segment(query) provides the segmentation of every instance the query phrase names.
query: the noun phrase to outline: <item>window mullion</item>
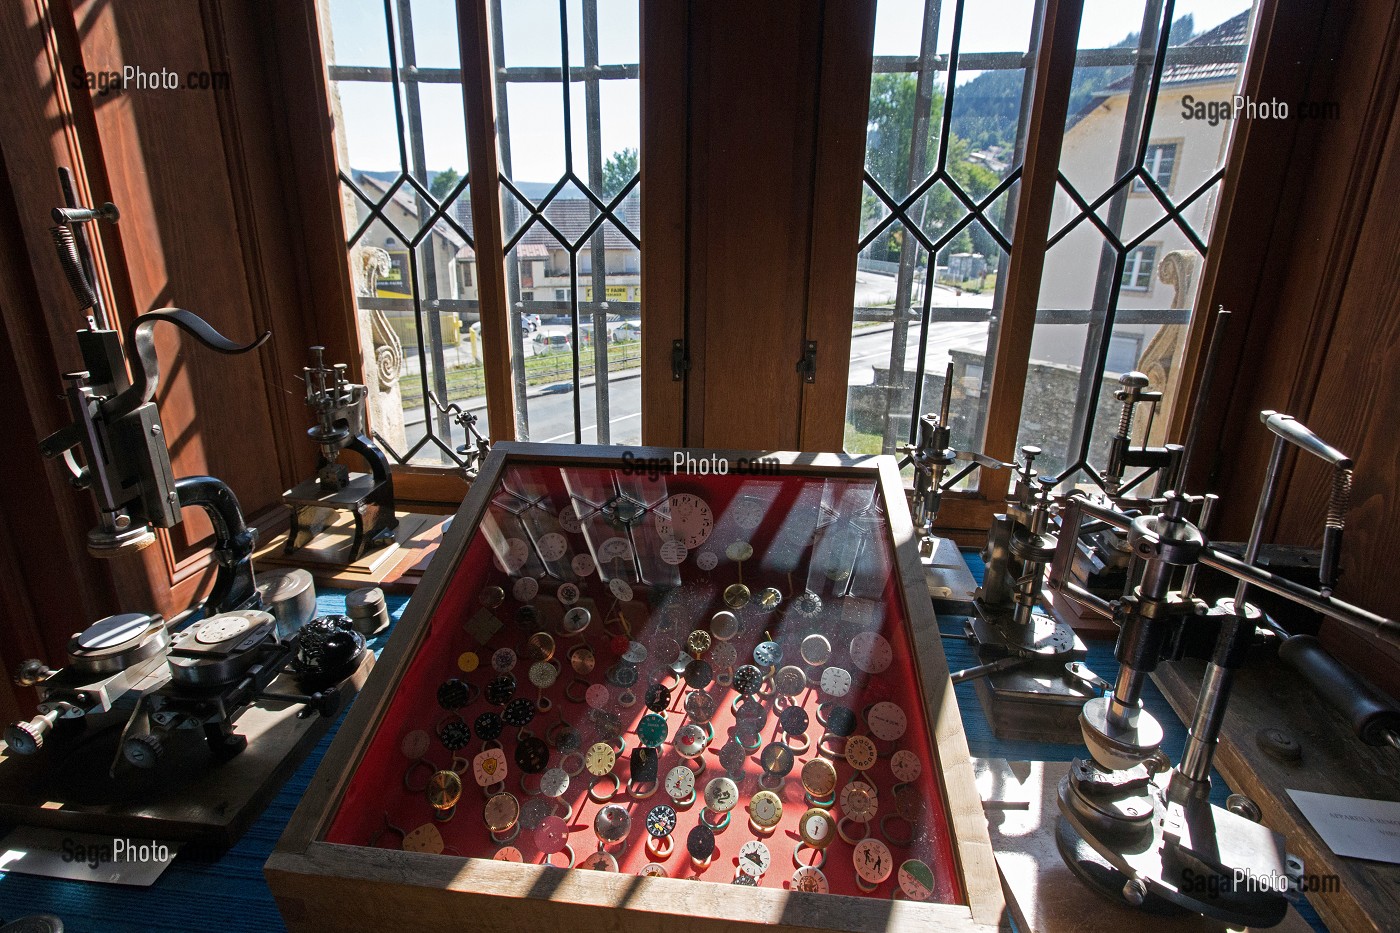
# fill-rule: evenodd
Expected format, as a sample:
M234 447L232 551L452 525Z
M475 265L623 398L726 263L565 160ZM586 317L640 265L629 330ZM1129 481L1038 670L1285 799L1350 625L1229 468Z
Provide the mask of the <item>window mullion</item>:
M496 126L505 132L505 112L498 115L496 106L490 18L486 0L456 0L469 165L473 179L470 188L484 364L488 415L493 441L515 439L517 397L512 387L511 318L507 301L501 197ZM523 391L518 401L523 409Z
M1017 437L1057 179L1061 146L1075 65L1083 0L1045 0L1044 16L1036 52L1034 85L1020 190L1014 219L1015 244L1008 264L1006 298L997 336L985 446L988 453L1003 460L1012 458ZM1009 480L1008 471L1001 470L982 477L980 488L984 498L995 501L1005 496Z

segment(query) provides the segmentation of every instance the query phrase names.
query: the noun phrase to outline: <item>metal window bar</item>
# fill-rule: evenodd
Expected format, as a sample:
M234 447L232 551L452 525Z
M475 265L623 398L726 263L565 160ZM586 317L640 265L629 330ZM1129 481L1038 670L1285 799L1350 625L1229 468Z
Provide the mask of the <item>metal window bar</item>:
M608 222L640 250L640 239L618 214L618 207L636 192L641 177L635 175L606 203L595 192L602 189L601 114L601 81L640 79L640 63L600 64L597 0L582 3L583 65L570 64L567 5L560 0L561 67L500 67L496 69L497 131L500 137L500 182L517 200L504 199L505 227L516 231L506 245L512 372L516 399L517 436L528 438L523 314L568 312L573 330L574 440L581 440L578 275L578 251ZM378 221L409 247L409 273L412 278L411 299L356 297L360 309L412 311L418 342L419 377L425 400L431 389L439 398L448 399L440 312L479 311L478 300L445 298L438 293L436 259L430 248L419 262L418 247L442 220L473 249L474 240L449 209L469 184L470 172L439 203L418 179L428 177L419 89L422 84L461 84L461 68L417 67L409 0L383 0L389 66L329 65L331 81L388 83L392 86L400 172L379 200L371 199L343 169L339 176L368 213L346 243L355 246ZM506 90L511 83L562 83L566 171L544 201L534 206L512 182L509 111ZM528 229L537 222L565 245L570 259L569 301L523 301L520 295L518 258L511 250ZM591 245L595 348L594 372L599 443L608 443L609 382L606 337L606 311L640 311L640 302L606 302L606 244L601 240ZM590 202L590 225L571 242L544 216L549 204L572 181ZM425 436L403 454L385 445L392 458L402 465L430 443L436 447L443 463L463 463L453 448L450 421L443 413L431 418L424 405ZM575 81L584 83L588 185L574 171L570 87ZM426 218L416 236L405 235L385 210L406 185L412 188ZM497 62L505 61L501 0L492 0L493 51ZM518 205L524 205L529 216L518 226ZM423 294L435 309L425 316ZM429 377L429 355L436 362Z

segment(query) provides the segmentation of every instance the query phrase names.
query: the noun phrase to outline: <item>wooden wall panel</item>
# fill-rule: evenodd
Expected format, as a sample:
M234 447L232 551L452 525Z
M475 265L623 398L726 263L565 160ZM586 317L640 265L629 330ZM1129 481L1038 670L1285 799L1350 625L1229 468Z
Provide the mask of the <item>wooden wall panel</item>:
M692 370L690 444L745 449L796 449L801 387L795 367L801 351L805 320L816 137L816 99L820 64L821 7L799 1L692 3L690 36L691 88L690 256L692 265L691 324L696 352ZM697 315L703 315L703 334L696 336Z
M1315 7L1285 3L1285 9L1304 20L1292 25L1305 44L1292 59L1307 66L1301 91L1311 100L1337 102L1337 119L1295 122L1296 141L1287 149L1275 148L1266 158L1288 165L1275 224L1258 228L1266 250L1257 289L1233 292L1238 316L1214 395L1219 401L1203 435L1202 450L1218 452L1192 472L1225 499L1215 538L1240 541L1247 533L1272 440L1257 418L1261 409L1290 412L1356 459L1356 480L1338 596L1385 615L1400 614L1389 586L1390 556L1400 544L1400 450L1394 430L1400 418L1400 221L1392 207L1400 193L1400 9L1393 3L1372 2ZM1290 456L1266 540L1319 545L1329 472L1319 463ZM1324 642L1349 663L1394 692L1400 692L1400 659L1331 623L1323 631Z

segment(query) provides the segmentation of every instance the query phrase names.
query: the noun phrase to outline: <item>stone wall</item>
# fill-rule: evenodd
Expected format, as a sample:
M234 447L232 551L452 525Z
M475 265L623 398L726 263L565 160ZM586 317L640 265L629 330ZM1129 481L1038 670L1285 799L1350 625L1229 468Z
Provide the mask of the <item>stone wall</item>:
M1066 466L1066 453L1075 416L1079 374L1078 368L1032 361L1029 366L1017 448L1031 443L1045 451L1038 460L1043 472L1058 473ZM975 351L955 350L950 353L954 364L954 385L950 417L953 427L953 446L967 448L975 424L984 355ZM848 419L857 431L881 434L889 368L875 368L874 385L849 387ZM1090 463L1101 469L1106 461L1108 441L1117 424L1118 404L1110 397L1118 374L1106 374L1094 423L1094 441L1090 450ZM915 373L905 372L895 395L892 408L897 441L901 443L908 437ZM924 373L921 406L924 411L937 411L944 385L943 371Z

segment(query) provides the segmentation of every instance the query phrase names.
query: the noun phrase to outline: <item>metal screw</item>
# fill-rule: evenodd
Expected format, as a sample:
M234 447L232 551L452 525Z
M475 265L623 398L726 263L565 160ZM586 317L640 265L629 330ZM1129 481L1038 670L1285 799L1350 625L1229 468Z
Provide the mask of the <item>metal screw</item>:
M1257 804L1250 798L1242 794L1234 793L1227 798L1226 807L1230 812L1243 817L1257 823L1262 821L1262 814Z
M1147 889L1144 883L1139 878L1131 878L1124 885L1122 892L1123 897L1131 906L1140 907L1146 899Z

